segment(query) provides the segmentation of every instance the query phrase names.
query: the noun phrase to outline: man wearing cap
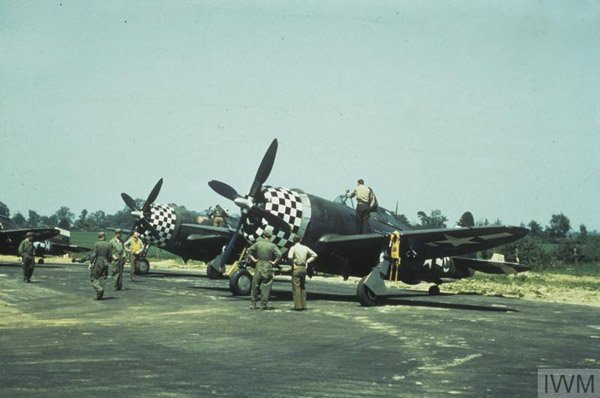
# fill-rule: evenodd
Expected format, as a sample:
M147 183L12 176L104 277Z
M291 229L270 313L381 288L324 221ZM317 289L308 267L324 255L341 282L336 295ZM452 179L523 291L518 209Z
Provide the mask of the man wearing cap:
M91 272L90 277L92 286L96 292L96 299L101 300L104 293L104 288L108 273L108 265L112 258L112 249L111 244L106 241L105 233L102 231L98 233L99 241L95 243L90 255L90 264L89 269Z
M316 260L317 254L307 246L301 244L299 236L295 236L293 240L294 244L290 249L288 253L288 257L292 262L292 290L294 306L294 309L298 311L307 309L306 300L306 293L305 284L308 264Z
M33 232L27 232L25 236L26 236L20 244L18 248L18 253L22 260L23 270L23 281L27 283L31 282L31 277L33 273L35 265L35 249L33 245Z
M213 226L218 227L226 227L226 220L227 214L226 210L221 207L221 206L217 204L215 208L212 212L209 213L209 218L212 219L213 225Z
M144 248L144 244L140 238L140 235L137 231L125 242L124 247L125 251L130 254L131 276L131 281L135 281L135 274L137 274L139 270L139 260L142 254Z
M254 244L250 246L247 252L249 257L252 262L256 263L256 267L252 282L251 295L251 309L256 309L256 303L258 299L258 291L260 286L260 293L261 309L266 311L273 280L273 271L272 267L277 264L281 257L281 253L278 247L270 241L271 235L270 231L265 231L261 237Z
M115 229L115 235L109 242L111 246L112 250L112 260L111 264L112 268L112 274L113 286L114 290L122 290L122 285L124 262L124 244L121 239L122 233L122 229Z
M357 201L356 212L356 223L358 231L361 234L369 232L369 221L371 209L371 203L374 195L372 190L364 185L364 179L358 179L356 188L352 192L347 194L348 198L356 197Z

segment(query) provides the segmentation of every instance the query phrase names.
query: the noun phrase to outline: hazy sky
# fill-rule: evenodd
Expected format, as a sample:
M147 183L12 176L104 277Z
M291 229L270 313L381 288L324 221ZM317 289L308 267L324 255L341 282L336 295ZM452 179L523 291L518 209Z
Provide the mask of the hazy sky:
M357 178L363 178L377 193L380 205L401 211L414 221L418 210L440 209L453 223L465 209L473 212L476 219L499 219L510 225L534 219L546 225L552 213L565 212L576 230L581 222L591 229L600 229L600 1L260 1L5 1L0 2L0 124L1 150L0 199L14 212L31 209L49 215L65 204L77 214L84 208L111 212L124 207L119 194L124 191L135 197L145 197L159 177L166 179L158 202L175 202L199 210L220 202L233 209L206 185L211 178L224 181L246 193L262 156L273 137L280 140L279 154L268 184L298 188L329 199L353 187Z

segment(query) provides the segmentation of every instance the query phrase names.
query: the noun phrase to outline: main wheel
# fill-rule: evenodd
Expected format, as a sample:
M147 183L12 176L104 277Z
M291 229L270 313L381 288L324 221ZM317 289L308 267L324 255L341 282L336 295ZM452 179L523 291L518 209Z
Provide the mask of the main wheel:
M148 260L144 258L143 258L138 261L138 270L137 274L139 275L143 275L148 273L150 269L150 265Z
M440 293L440 289L438 285L432 285L428 290L429 295L439 295Z
M44 260L43 258L39 258L37 262L39 264L44 264Z
M359 281L357 288L357 297L361 305L366 306L373 306L377 305L380 301L380 297L373 292L363 283L367 277L365 276Z
M229 284L231 292L235 295L246 295L250 294L252 283L252 275L245 269L240 269L233 274L230 279Z

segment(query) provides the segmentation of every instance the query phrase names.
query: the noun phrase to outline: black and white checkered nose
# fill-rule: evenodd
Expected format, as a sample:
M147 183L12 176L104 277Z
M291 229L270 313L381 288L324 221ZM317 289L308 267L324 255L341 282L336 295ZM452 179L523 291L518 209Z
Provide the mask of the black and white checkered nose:
M174 208L170 206L158 204L152 204L150 208L149 216L146 216L147 221L153 226L157 233L157 235L152 234L149 230L142 228L141 234L143 240L156 246L163 247L167 245L168 241L172 239L175 231L177 216Z
M257 222L253 222L250 219L246 220L243 231L245 237L249 242L253 242L262 235L266 229L277 231L271 240L281 248L288 248L292 246L294 237L299 234L303 215L303 203L298 193L285 188L280 188L266 187L262 192L264 199L264 209L283 220L290 225L291 229L287 231L278 230L269 224L264 218Z

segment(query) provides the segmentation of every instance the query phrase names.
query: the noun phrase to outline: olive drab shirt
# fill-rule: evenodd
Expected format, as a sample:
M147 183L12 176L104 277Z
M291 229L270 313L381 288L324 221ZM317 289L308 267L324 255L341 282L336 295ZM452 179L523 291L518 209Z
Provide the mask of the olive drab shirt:
M18 252L19 256L24 257L34 257L35 250L32 241L29 241L26 237L20 244L18 248Z
M254 257L258 260L257 266L265 265L272 266L271 261L275 261L280 259L281 255L281 251L279 250L278 246L270 241L263 238L259 238L248 250L248 254L252 255Z
M112 258L112 248L110 243L102 240L95 243L90 256L90 261L92 265L99 266L108 266Z
M112 256L117 258L118 259L122 259L124 252L124 243L120 240L115 237L113 237L109 242L111 246L112 250Z

